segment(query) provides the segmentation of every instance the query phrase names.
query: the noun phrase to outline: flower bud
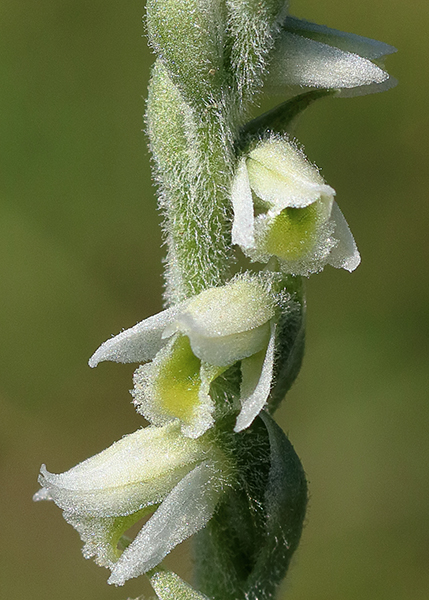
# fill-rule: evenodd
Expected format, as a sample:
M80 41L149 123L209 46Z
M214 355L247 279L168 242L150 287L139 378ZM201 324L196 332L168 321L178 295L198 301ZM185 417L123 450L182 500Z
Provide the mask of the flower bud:
M180 578L174 573L166 570L162 568L158 568L153 572L149 574L150 582L159 600L209 600L206 596L198 592Z

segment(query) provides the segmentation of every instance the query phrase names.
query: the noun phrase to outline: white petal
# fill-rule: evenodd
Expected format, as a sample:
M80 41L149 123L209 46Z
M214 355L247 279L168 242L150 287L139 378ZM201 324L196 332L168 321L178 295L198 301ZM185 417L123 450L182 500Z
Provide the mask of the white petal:
M111 584L122 585L129 579L140 575L157 566L168 553L177 545L204 527L212 516L216 507L222 488L216 469L212 463L202 463L196 467L185 477L180 481L146 524L129 547L125 550L113 569L108 582Z
M192 350L197 357L206 362L218 366L227 366L262 349L268 343L269 333L269 322L274 314L273 300L258 280L239 278L222 287L208 289L192 299L186 308L178 316L174 325L175 329L188 336L191 344Z
M200 335L191 330L187 333L190 339L192 349L195 355L206 362L216 366L226 366L231 365L239 360L250 356L258 352L265 347L268 342L270 333L269 321L260 326L234 335L210 338L206 336Z
M223 286L209 289L202 292L193 298L186 307L178 316L177 321L180 325L178 329L186 334L190 332L211 338L222 338L255 329L269 321L274 314L274 307L273 300L257 278L248 278L240 277Z
M165 327L171 323L175 318L183 304L179 304L150 317L110 339L103 343L90 358L89 363L90 367L96 367L101 361L111 361L123 363L140 362L146 362L152 359L165 343L162 336Z
M338 244L331 251L328 261L329 264L337 268L343 268L351 272L357 268L361 261L360 255L356 245L355 241L344 216L335 201L332 208L331 219L335 224L334 237L338 240Z
M270 87L282 87L295 85L322 88L351 88L373 84L380 84L389 79L389 75L372 62L353 53L343 51L339 49L286 31L281 37L277 45L275 54L272 60L272 67L267 82Z
M250 184L256 195L271 206L270 214L273 216L280 213L284 208L303 208L313 203L323 196L331 198L335 195L335 190L326 184L316 168L310 163L302 151L293 143L288 140L274 138L260 143L249 155L247 162Z
M254 212L252 196L246 164L246 160L244 157L240 162L232 184L231 194L234 216L232 227L232 243L245 247L251 247L254 242Z
M331 28L294 17L288 16L284 24L284 28L288 31L338 48L344 51L354 53L364 58L372 60L377 59L396 52L396 48L385 43L369 38Z
M45 491L38 493L37 499L53 499L58 506L69 513L84 514L92 516L107 517L131 514L146 506L158 503L165 497L176 483L204 456L205 448L203 444L180 435L180 426L175 423L160 428L146 427L126 436L102 452L86 460L61 475L49 473L43 465L39 481Z
M263 408L267 401L270 392L273 374L275 345L275 333L276 327L274 323L271 326L271 335L267 350L264 358L261 370L258 370L252 357L242 361L242 374L241 399L242 407L237 419L234 431L239 432L247 428Z

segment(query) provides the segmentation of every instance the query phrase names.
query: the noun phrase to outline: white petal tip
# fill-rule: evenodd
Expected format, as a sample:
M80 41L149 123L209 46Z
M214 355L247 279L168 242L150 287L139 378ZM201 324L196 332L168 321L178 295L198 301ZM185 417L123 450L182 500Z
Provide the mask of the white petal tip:
M92 355L88 362L88 365L92 368L94 368L98 366L99 362L96 357L95 355L96 354Z
M124 585L126 581L123 577L118 577L113 571L107 582L109 585L122 586Z
M246 429L248 425L244 420L239 418L241 416L240 414L238 418L237 416L236 426L235 424L234 431L235 433L239 433L245 429Z
M52 500L52 498L49 492L46 488L41 488L39 491L34 494L32 498L34 502L37 502L45 500Z
M109 360L114 361L118 360L115 357L115 356L110 347L111 345L111 340L107 340L109 341L103 343L93 354L88 361L88 365L92 368L97 367L100 362L109 361Z
M335 201L332 208L331 218L335 228L334 236L337 241L337 245L333 249L328 259L328 264L336 268L341 268L351 272L355 270L361 262L361 258L354 239L346 220Z
M239 246L245 249L252 248L254 245L254 238L253 229L247 228L246 230L246 225L243 226L234 224L232 231L232 244Z
M353 256L352 256L344 263L343 268L348 271L352 272L360 265L361 261L361 257L359 252L356 248L356 250Z

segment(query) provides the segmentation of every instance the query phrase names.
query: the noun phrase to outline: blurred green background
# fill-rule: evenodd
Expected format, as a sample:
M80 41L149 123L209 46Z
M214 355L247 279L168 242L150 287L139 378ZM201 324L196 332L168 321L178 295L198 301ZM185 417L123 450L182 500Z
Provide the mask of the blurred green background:
M59 598L63 600L116 600L152 593L142 578L116 589L106 585L108 572L81 558L81 542L54 505L31 503L41 462L54 472L63 471L142 425L129 400L133 367L105 363L92 372L85 362L102 340L160 309L162 287L161 240L142 117L151 61L142 26L143 3L90 0L3 0L0 4L0 248L0 333L0 444L1 498L0 597L12 600ZM291 10L298 16L397 45L400 52L388 60L389 71L400 79L400 86L389 93L354 99L323 100L304 115L297 133L311 159L321 166L327 182L337 190L337 197L358 242L363 262L354 275L329 268L308 282L308 339L305 366L277 417L293 442L308 473L311 495L306 529L281 597L291 600L425 600L429 597L428 456L428 273L428 79L425 69L429 7L425 0L295 1ZM167 562L189 577L186 543Z

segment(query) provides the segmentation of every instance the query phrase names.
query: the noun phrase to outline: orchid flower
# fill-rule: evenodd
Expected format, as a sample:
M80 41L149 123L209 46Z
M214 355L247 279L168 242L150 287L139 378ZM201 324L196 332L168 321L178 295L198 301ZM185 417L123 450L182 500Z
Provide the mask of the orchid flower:
M384 91L396 85L397 81L379 66L381 60L386 56L397 51L393 46L368 38L344 32L290 16L284 22L282 32L277 40L271 60L270 71L265 84L266 91L279 92L283 93L285 87L295 86L316 88L339 89L341 96L354 96Z
M325 184L317 168L310 164L301 150L285 137L274 136L259 142L239 163L232 185L231 196L234 212L232 239L253 261L268 262L273 255L278 258L282 271L295 275L308 275L322 270L326 264L352 271L360 264L360 256L346 221L334 198L336 190ZM255 218L255 210L260 213Z
M34 496L35 501L52 500L63 510L65 520L78 531L84 543L83 552L86 559L95 556L96 563L111 569L110 584L123 585L126 580L140 575L155 567L178 544L205 526L212 516L228 480L229 468L219 450L206 436L195 440L182 436L178 423L170 423L161 428L150 426L128 435L105 450L61 474L51 474L43 464L39 481L42 487ZM123 535L133 524L154 512L131 543L121 550L118 545L125 545Z
M137 410L154 425L162 425L177 418L181 421L183 434L196 439L214 424L215 403L210 395L210 384L236 362L241 361L241 409L236 422L235 430L240 431L248 427L266 403L271 387L274 359L275 333L275 301L267 288L258 277L238 277L223 286L208 289L195 296L141 322L102 344L88 362L94 368L99 362L108 360L125 363L132 362L148 363L137 368L134 377L134 389L132 393Z

